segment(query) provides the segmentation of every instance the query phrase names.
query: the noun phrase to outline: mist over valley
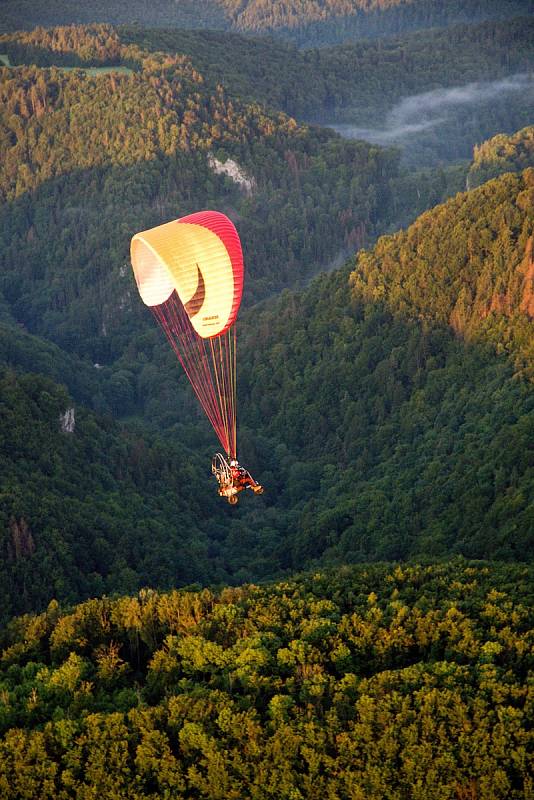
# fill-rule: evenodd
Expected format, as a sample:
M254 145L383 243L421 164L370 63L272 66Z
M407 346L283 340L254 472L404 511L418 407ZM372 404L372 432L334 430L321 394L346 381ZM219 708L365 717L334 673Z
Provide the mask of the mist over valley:
M517 122L524 120L525 125L531 120L534 106L534 78L532 74L519 73L498 80L472 82L465 85L430 90L403 98L387 112L382 124L376 127L362 126L349 122L326 124L346 138L359 139L383 146L395 145L401 148L404 162L411 165L428 166L471 156L473 145L499 132L512 132L522 125ZM447 140L451 132L455 142L460 133L464 139L460 145L448 147ZM469 133L478 137L471 141Z

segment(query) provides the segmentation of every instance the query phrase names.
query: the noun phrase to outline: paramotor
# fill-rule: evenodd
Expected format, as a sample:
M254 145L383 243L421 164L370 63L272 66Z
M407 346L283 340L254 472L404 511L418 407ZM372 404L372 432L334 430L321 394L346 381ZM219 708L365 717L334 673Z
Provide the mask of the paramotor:
M238 494L244 489L249 488L256 494L262 494L264 491L263 487L255 481L247 470L238 464L237 459L232 459L228 462L221 453L217 453L213 458L212 463L212 472L217 479L219 496L226 497L231 506L237 504L238 500Z
M131 261L140 296L159 322L183 367L197 397L229 460L235 460L237 448L236 393L236 319L242 296L244 271L242 249L238 234L231 220L222 213L214 211L201 211L136 234L131 240ZM223 496L234 497L237 493Z

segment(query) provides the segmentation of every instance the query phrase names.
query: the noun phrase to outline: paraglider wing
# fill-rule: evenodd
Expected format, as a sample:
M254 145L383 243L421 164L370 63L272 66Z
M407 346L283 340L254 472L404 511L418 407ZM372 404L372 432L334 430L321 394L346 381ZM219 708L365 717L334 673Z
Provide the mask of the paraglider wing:
M131 260L140 296L156 316L181 362L197 396L228 455L236 455L236 349L235 322L242 296L244 271L241 244L233 223L222 213L211 211L202 211L136 234L131 241Z
M232 325L236 318L241 299L243 286L243 259L239 237L231 221L220 212L206 211L197 213L137 234L133 237L131 247L132 265L141 297L146 304L152 307L166 302L175 289L196 333L203 338L221 335Z

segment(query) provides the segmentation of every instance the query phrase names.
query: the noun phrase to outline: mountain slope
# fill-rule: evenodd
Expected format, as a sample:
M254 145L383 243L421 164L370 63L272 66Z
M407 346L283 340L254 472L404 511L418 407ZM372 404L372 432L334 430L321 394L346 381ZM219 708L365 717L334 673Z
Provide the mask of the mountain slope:
M293 567L311 560L343 562L385 558L406 558L430 553L443 556L456 552L475 557L530 558L532 554L534 484L530 443L534 432L534 407L531 387L513 378L513 370L504 358L497 362L490 348L459 342L449 330L424 329L420 323L398 320L384 307L350 303L346 276L318 280L304 297L288 297L255 318L255 347L250 340L242 344L242 396L250 396L243 413L247 426L255 432L258 462L269 469L258 477L272 492L279 493L277 504L286 509L287 534L277 554L284 565Z
M318 279L304 295L288 295L254 315L254 328L246 331L241 352L243 393L253 401L245 409L246 424L267 437L262 454L271 471L261 481L276 488L288 510L288 548L282 555L290 565L311 558L345 560L402 557L429 552L519 558L532 554L534 491L531 442L534 424L532 383L517 379L517 373L530 374L534 324L523 302L524 258L532 227L532 205L527 199L532 175L527 171L521 176L506 175L425 214L407 231L380 240L372 252L361 254L350 278L353 296L349 298L349 271ZM471 283L482 288L495 269L482 318L477 312L466 316L468 344L456 337L448 319L460 330L454 312ZM510 306L490 304L493 291L508 280ZM495 358L495 350L509 355ZM467 224L466 209L473 215Z
M395 312L435 324L451 324L456 332L471 340L484 339L494 342L500 351L508 351L513 357L518 368L533 378L534 351L533 346L534 291L533 241L534 233L534 171L531 167L519 175L505 175L472 192L465 193L424 214L408 229L393 236L381 238L371 254L361 252L352 280L353 291L367 300L382 300ZM503 327L503 316L508 319Z

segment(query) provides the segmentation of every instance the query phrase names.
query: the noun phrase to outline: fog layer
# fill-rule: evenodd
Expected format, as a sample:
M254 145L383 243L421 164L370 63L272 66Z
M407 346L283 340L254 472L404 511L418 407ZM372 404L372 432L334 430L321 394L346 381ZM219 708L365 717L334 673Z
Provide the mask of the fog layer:
M438 89L407 97L392 108L385 118L383 127L379 128L358 127L349 123L330 126L347 138L363 139L372 143L383 145L397 144L402 145L413 135L446 123L460 107L474 106L495 99L501 99L513 93L530 92L534 87L533 78L523 73L490 82L478 82L446 89Z

